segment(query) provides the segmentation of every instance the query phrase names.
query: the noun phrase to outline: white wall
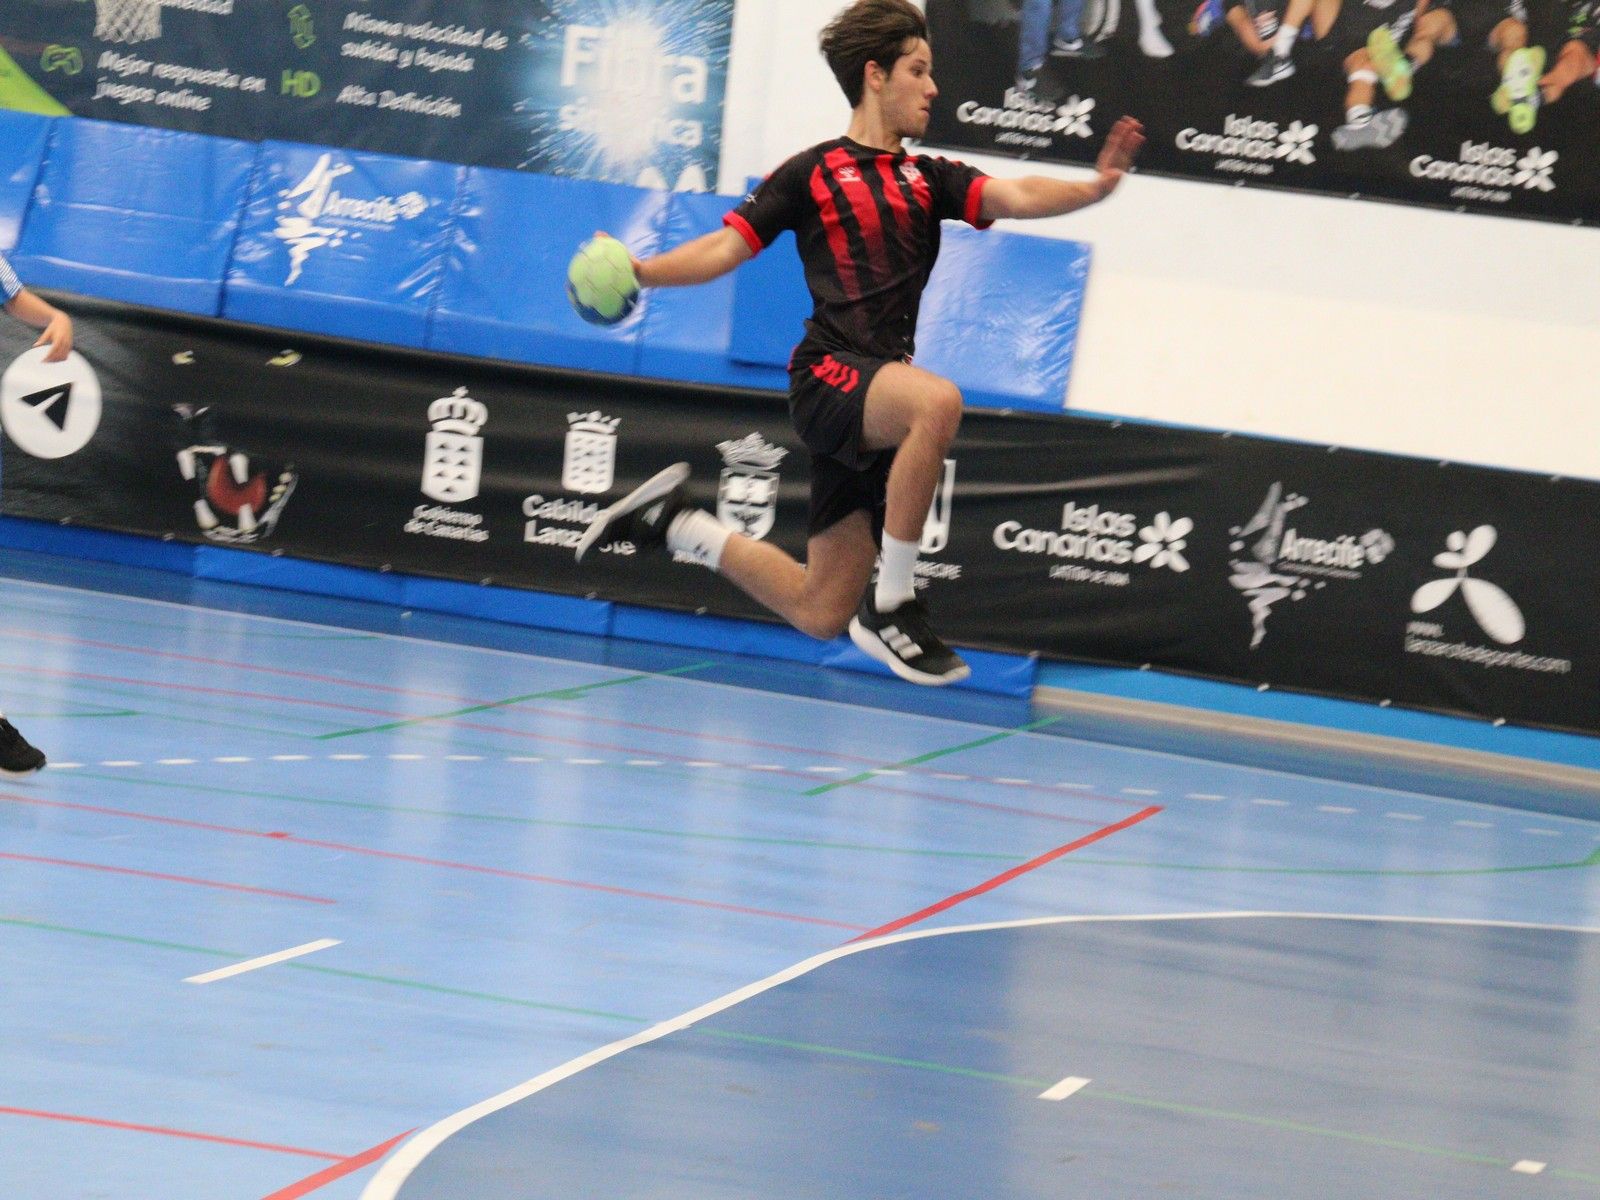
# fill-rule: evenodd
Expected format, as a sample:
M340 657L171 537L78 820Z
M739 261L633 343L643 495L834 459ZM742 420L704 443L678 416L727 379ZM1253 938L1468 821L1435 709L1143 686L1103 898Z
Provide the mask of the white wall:
M1003 226L1014 231L1086 241L1095 255L1069 399L1070 408L1557 474L1600 478L1600 231L1545 223L1136 176L1105 204L1061 219ZM745 176L764 174L796 150L843 132L849 116L845 102L816 49L817 33L845 0L738 0L723 163L724 191L737 191ZM1084 172L964 153L965 160L1001 176L1037 172L1082 178Z

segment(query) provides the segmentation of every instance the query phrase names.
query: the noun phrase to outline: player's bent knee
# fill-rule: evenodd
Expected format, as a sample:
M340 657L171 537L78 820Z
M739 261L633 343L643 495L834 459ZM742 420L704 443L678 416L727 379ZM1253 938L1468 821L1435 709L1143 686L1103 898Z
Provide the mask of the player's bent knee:
M919 407L918 419L932 434L945 441L953 441L960 425L963 409L963 400L959 387L947 381L940 381L940 386L929 390Z
M828 641L842 635L854 614L857 600L841 600L837 601L814 599L806 604L799 613L795 614L793 623L798 630L806 635L822 641Z

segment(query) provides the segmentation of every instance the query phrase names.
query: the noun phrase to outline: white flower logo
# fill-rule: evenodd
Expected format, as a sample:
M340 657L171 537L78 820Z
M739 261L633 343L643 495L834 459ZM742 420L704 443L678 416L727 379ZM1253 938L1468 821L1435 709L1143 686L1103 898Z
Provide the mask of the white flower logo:
M1297 119L1279 134L1278 157L1288 162L1310 165L1316 161L1311 148L1320 126L1313 124L1306 124Z
M1151 524L1138 530L1142 543L1134 553L1134 562L1148 562L1153 569L1167 567L1176 572L1188 571L1190 565L1181 552L1186 546L1186 538L1194 530L1194 523L1189 517L1182 517L1174 521L1167 512L1163 511L1156 515Z
M1459 590L1465 599L1469 610L1482 629L1500 644L1510 644L1520 641L1525 633L1525 621L1519 607L1503 589L1488 581L1469 577L1467 571L1485 558L1498 540L1494 526L1481 525L1468 534L1462 531L1452 532L1447 539L1447 551L1434 556L1433 563L1439 568L1455 572L1452 576L1425 584L1414 593L1411 602L1412 613L1421 614L1439 608Z
M1517 170L1513 178L1513 185L1547 192L1554 191L1553 168L1559 157L1558 151L1543 151L1535 145L1517 163Z
M1062 136L1092 137L1092 131L1089 118L1097 103L1094 98L1081 98L1075 95L1070 97L1057 108L1057 118L1054 132Z

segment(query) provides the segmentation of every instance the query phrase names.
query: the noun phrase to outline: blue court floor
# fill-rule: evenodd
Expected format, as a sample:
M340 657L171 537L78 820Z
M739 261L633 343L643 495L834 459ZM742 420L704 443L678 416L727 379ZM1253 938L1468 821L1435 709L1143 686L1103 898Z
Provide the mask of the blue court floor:
M1241 766L1235 747L1148 750L1081 739L1071 721L1021 701L939 692L807 667L486 625L11 553L0 582L0 706L53 760L43 775L0 784L0 1191L10 1200L356 1200L540 1197L1579 1196L1600 1195L1595 1016L1600 1009L1600 823L1476 802L1486 787L1386 788L1383 776Z

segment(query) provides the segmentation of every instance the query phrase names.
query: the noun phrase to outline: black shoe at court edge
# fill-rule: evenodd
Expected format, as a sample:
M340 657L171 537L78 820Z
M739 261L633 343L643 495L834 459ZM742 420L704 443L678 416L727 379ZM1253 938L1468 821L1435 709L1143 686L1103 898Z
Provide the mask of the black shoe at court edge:
M969 666L948 648L932 631L926 608L920 600L908 600L889 612L878 611L869 592L848 629L854 644L866 654L889 667L900 678L923 685L940 686L966 679L970 674Z
M685 488L691 470L687 463L677 463L661 471L624 497L599 513L585 531L576 547L576 559L581 562L591 548L622 540L630 541L641 551L664 546L668 527L675 516L688 506Z
M46 756L28 742L8 720L0 717L0 774L15 776L29 775L38 772L46 765Z

